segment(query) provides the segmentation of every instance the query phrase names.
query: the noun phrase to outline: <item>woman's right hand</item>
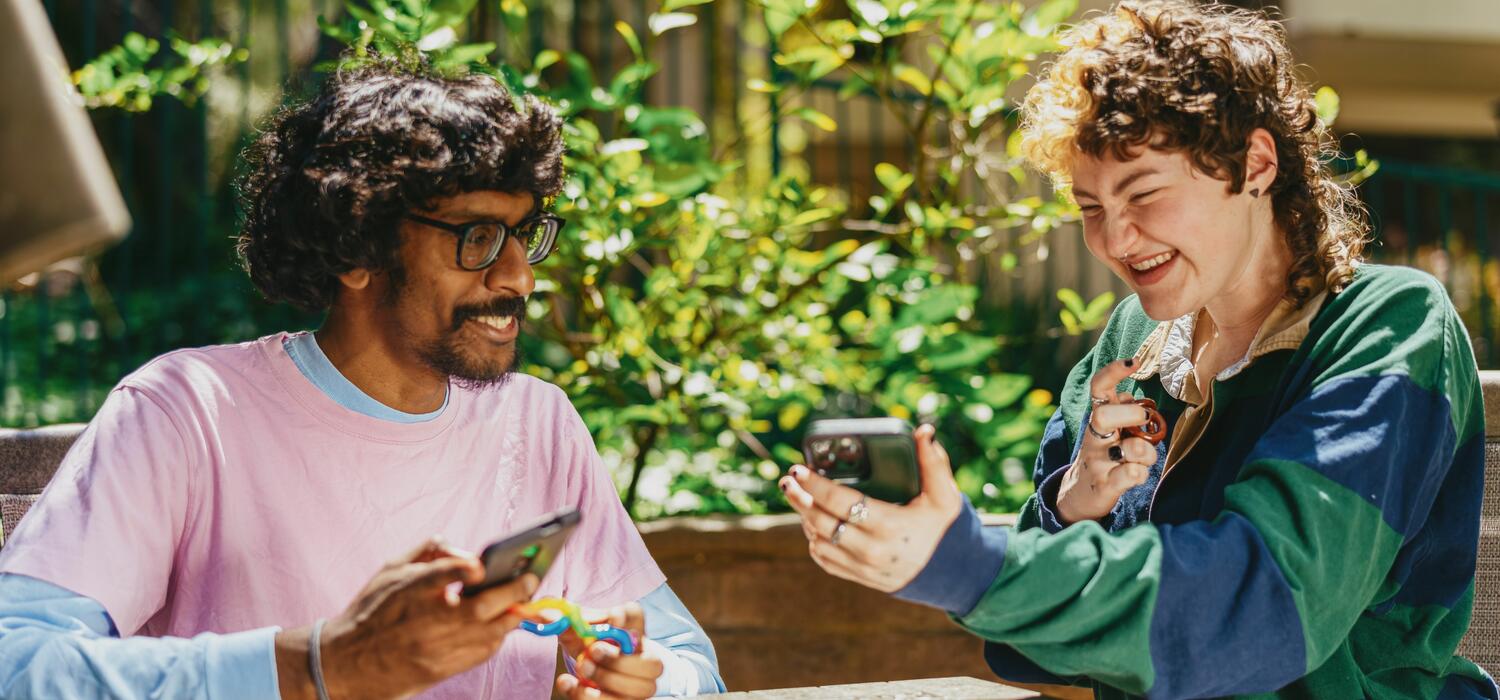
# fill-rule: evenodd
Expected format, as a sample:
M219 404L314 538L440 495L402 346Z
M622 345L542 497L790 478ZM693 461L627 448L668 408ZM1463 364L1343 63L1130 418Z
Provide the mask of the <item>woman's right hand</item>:
M1139 437L1123 437L1121 429L1145 424L1148 419L1146 409L1136 404L1133 395L1115 392L1116 386L1133 372L1133 360L1126 359L1113 362L1100 369L1090 380L1090 396L1094 405L1087 422L1083 427L1083 441L1076 460L1067 469L1060 482L1056 511L1064 524L1103 518L1110 513L1124 492L1146 481L1152 464L1157 460L1157 450L1153 444Z

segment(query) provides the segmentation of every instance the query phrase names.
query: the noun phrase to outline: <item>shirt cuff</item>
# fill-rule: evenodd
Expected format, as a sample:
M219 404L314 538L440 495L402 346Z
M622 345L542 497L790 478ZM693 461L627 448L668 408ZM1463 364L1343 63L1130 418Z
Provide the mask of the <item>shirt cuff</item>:
M929 561L913 580L893 595L900 599L939 608L962 618L973 610L998 576L1004 561L1008 538L1007 529L1002 527L985 528L969 500L965 496L962 510L943 536Z
M1058 514L1057 501L1060 489L1060 483L1064 475L1070 467L1066 466L1055 470L1042 481L1037 490L1038 497L1037 501L1040 525L1043 530L1050 533L1057 533L1066 528L1067 524L1062 522Z
M209 699L230 698L280 698L275 658L275 638L280 627L269 627L228 634L207 636L205 649L206 685Z

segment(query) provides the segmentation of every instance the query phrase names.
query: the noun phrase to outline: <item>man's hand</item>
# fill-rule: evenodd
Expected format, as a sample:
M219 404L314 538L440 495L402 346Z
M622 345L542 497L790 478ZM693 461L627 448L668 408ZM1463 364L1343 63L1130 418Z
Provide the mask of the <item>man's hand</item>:
M627 655L611 643L598 641L588 645L570 629L560 637L566 653L577 660L577 675L563 674L556 679L555 688L557 693L573 700L650 698L655 695L658 679L664 671L664 663L653 652L645 648L645 626L644 611L637 602L611 609L605 616L584 615L591 621L602 621L630 632L638 642L638 653ZM598 687L589 687L589 682Z
M411 696L442 680L473 667L497 653L506 634L518 627L522 617L509 611L513 605L527 601L539 583L531 574L465 599L458 592L462 585L482 582L483 566L473 554L450 547L435 537L404 557L384 565L343 613L327 621L322 631L321 650L322 673L331 698L401 698ZM308 663L309 628L277 633L276 655L281 695L285 698L315 698Z

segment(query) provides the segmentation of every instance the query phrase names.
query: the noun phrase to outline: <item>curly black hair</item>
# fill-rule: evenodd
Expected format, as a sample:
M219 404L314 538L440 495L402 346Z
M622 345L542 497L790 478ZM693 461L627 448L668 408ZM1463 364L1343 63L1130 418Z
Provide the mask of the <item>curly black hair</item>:
M407 211L423 208L435 199L478 190L531 193L539 204L558 193L563 181L561 121L553 109L531 95L514 97L493 77L481 74L443 76L422 68L404 68L393 62L376 61L332 74L309 101L282 108L245 153L248 168L239 183L244 216L236 250L255 287L269 300L286 302L308 311L324 311L334 302L338 275L353 269L390 270L397 268L398 224Z

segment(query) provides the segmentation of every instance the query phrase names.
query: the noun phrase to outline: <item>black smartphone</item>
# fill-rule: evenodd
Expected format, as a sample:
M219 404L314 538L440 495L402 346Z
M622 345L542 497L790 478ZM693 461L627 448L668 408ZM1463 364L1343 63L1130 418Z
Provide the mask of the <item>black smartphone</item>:
M876 499L902 505L921 493L921 479L915 455L913 428L904 420L897 418L861 418L857 419L825 419L813 421L804 437L803 452L808 468L829 479L849 486Z
M535 574L539 579L543 578L581 518L580 512L571 508L547 516L513 534L486 546L480 556L485 569L485 578L481 583L463 588L462 595L467 596L507 583L527 572Z

